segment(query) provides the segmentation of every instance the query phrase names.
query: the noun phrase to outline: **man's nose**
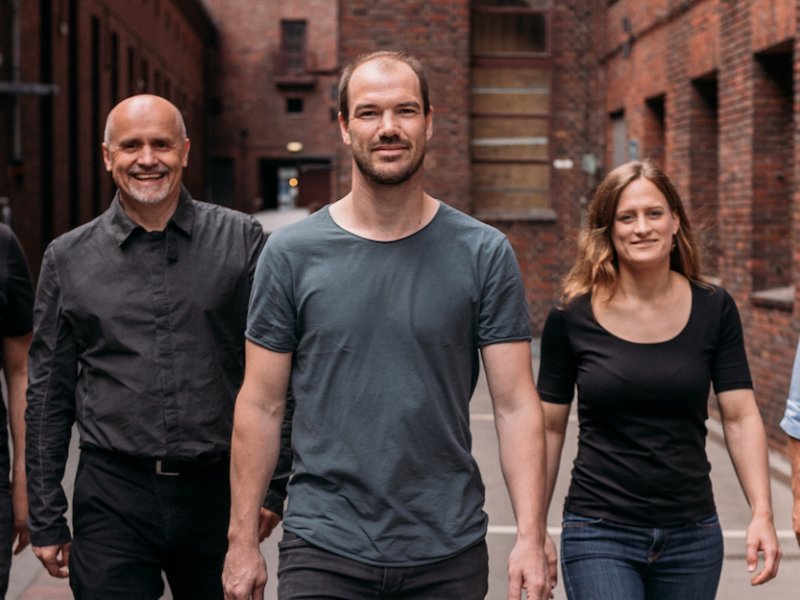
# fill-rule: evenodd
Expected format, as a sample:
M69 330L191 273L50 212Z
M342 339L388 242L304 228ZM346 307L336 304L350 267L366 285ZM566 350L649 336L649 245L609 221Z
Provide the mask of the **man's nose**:
M397 116L393 111L385 111L381 118L379 134L384 137L392 137L396 135L398 130L397 123L398 125Z
M150 165L155 164L156 160L156 155L152 148L148 143L142 146L136 161L141 164Z

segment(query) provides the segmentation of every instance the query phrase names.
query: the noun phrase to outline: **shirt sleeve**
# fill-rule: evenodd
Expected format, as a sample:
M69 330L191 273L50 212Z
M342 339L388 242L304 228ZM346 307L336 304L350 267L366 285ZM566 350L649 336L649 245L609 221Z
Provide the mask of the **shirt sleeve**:
M276 352L293 352L298 344L297 318L292 290L293 280L291 267L283 252L277 246L277 238L274 234L265 245L257 265L250 299L245 336L252 342Z
M7 250L5 254L6 263L7 283L7 301L6 312L0 320L0 337L18 337L28 334L32 328L33 290L28 266L21 247L16 237L9 231L9 236Z
M720 289L716 292L723 294L719 330L718 342L712 365L712 380L715 393L739 389L753 389L744 343L742 326L737 307L733 299L727 291Z
M577 366L566 326L566 311L553 307L550 312L544 326L541 341L540 364L537 382L537 389L543 401L561 404L569 404L573 399L576 380Z
M780 423L781 428L790 436L800 440L800 341L795 355L789 393L784 415Z
M248 225L249 229L246 235L248 242L248 260L250 281L252 286L258 261L267 238L262 226L255 218L251 218Z
M75 388L78 369L76 344L69 325L63 314L62 293L52 243L44 256L34 310L34 333L29 358L29 384L27 393L28 403L26 414L26 460L30 516L29 525L32 544L36 546L58 545L69 540L70 534L64 517L67 507L67 500L61 484L64 473L75 410Z
M503 239L492 258L481 298L478 334L478 346L482 347L491 344L510 341L531 340L530 322L524 288L518 264L512 248L507 239Z

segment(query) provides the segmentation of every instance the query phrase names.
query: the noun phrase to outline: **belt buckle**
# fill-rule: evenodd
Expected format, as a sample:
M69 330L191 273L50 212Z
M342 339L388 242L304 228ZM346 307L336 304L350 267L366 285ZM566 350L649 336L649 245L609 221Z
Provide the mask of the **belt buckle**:
M157 458L156 462L156 466L155 471L157 475L166 476L179 476L180 474L179 472L175 472L167 471L163 470L163 461Z

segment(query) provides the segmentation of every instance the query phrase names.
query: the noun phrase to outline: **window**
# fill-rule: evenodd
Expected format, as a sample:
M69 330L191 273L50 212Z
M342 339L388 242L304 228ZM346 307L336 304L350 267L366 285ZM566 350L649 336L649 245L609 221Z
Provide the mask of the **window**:
M304 106L303 99L294 97L292 98L286 98L286 113L302 113Z
M692 217L696 232L703 245L704 272L711 275L719 275L722 254L719 236L719 225L718 221L719 199L718 185L719 175L719 115L718 86L716 74L692 81L691 96L690 94L689 195L691 201Z
M629 161L629 145L627 137L627 126L624 111L620 110L610 114L610 121L612 146L611 169Z
M791 50L766 52L757 56L754 62L754 88L758 91L754 98L752 208L752 284L755 291L772 290L789 286L792 281L792 208L794 162L794 105L793 56Z
M664 94L646 99L645 105L646 105L644 128L644 155L664 168L666 135L666 121L665 96Z
M471 121L471 148L474 210L482 219L511 213L515 216L538 209L548 208L550 203L550 111L551 95L548 29L550 14L548 0L473 0L472 20Z
M283 67L286 72L294 72L303 73L306 69L306 21L285 20L281 22L281 51Z

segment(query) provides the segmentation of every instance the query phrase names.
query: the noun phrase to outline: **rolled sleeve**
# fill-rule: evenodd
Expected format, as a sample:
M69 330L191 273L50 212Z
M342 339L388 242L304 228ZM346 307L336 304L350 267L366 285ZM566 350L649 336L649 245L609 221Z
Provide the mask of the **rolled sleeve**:
M787 400L784 416L780 423L781 428L790 436L800 440L800 342L795 356L792 374L789 394Z

